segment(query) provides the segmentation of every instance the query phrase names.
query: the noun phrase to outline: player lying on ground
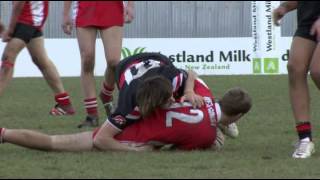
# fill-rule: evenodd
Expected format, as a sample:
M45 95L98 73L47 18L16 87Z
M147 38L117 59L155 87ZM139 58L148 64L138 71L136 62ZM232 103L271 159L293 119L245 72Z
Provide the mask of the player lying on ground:
M103 132L98 129L92 132L86 132L68 135L48 135L34 131L28 130L19 130L0 128L0 139L2 143L10 143L29 148L50 151L80 151L103 150L145 151L158 146L170 144L181 150L210 149L214 146L217 140L217 130L218 124L227 125L237 121L251 109L251 99L247 92L239 88L233 88L227 91L223 97L218 102L214 102L214 98L209 88L199 78L195 83L195 92L204 98L205 104L199 108L193 108L191 104L186 102L182 103L175 101L162 108L157 109L153 114L127 127L119 134L115 137L121 144L120 149L118 144L108 149L101 149L101 143L106 143L101 141L97 135ZM154 77L144 80L143 84L147 84L154 81ZM137 98L144 96L138 87ZM163 78L157 79L157 81L162 80L168 85L170 82ZM101 126L104 126L109 122L107 121Z

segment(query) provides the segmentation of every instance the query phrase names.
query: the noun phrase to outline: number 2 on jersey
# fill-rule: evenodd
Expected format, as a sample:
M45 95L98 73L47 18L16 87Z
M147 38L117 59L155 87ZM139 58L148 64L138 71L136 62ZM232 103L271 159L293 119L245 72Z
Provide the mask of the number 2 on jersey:
M197 109L191 109L190 112L190 114L183 113L171 111L167 112L166 117L166 127L172 127L173 125L173 120L176 120L191 124L195 124L199 123L203 120L204 116L204 114L201 110Z

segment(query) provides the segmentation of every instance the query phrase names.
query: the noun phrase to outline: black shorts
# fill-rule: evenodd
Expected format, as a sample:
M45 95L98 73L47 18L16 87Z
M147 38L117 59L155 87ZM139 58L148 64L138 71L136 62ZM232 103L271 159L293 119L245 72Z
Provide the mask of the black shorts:
M294 35L294 37L299 37L307 39L312 41L317 42L317 40L316 36L312 36L310 33L311 29L311 26L299 26Z
M12 36L12 38L17 38L22 40L27 44L33 39L39 37L43 36L43 35L42 31L30 25L25 24L21 23L17 23L17 24L15 28L14 32Z

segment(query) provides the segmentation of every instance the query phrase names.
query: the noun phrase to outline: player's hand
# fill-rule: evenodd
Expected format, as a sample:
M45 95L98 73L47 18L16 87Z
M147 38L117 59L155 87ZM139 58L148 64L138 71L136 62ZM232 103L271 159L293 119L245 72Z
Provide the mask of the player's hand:
M181 99L181 102L185 102L186 101L190 102L193 106L193 108L199 108L204 105L204 99L203 97L196 94L192 91L187 91Z
M3 32L2 37L2 41L5 42L9 42L10 41L12 37L11 36L11 32L7 30Z
M134 17L134 8L132 6L128 5L125 7L124 14L125 23L131 23L133 21Z
M71 35L73 27L71 18L68 16L64 16L63 21L62 28L65 34L70 35Z
M286 8L285 8L281 6L277 7L279 8L274 9L272 13L273 21L274 25L279 26L280 26L280 21L284 16L287 12Z
M317 37L317 41L320 42L320 18L318 18L317 22L316 20L312 27L310 33L311 35L315 35Z

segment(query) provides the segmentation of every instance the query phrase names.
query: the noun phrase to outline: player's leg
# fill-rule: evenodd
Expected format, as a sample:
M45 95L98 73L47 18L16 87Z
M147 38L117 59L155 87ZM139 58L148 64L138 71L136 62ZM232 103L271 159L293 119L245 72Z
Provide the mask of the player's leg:
M93 139L92 137L93 133L91 132L84 132L80 133L67 135L57 135L51 136L52 140L52 147L54 151L70 151L74 152L79 151L77 152L87 151L91 151L95 149L93 146Z
M95 57L95 45L97 33L97 29L92 27L79 28L78 26L77 31L77 36L81 57L81 83L84 96L84 102L87 113L87 117L78 127L80 128L84 126L98 126L98 106L96 92L96 87L94 75Z
M104 105L107 115L110 115L112 108L112 96L115 85L115 71L116 67L120 61L121 55L122 42L123 34L123 27L119 26L114 26L100 31L101 33L101 37L103 42L105 54L107 62L107 68L105 72L105 78L101 89L100 96L101 99Z
M0 70L0 96L2 95L5 89L11 80L13 76L14 66L16 59L17 56L21 50L25 47L25 43L23 40L16 38L12 38L6 45L2 56Z
M299 142L297 146L293 155L294 158L304 158L308 157L312 154L313 148L312 138L311 134L310 113L310 101L308 85L307 79L309 67L314 50L316 45L313 41L303 38L295 36L293 40L290 52L288 65L289 85L289 92L291 104L294 116L296 123L296 127L299 137Z
M42 73L46 81L54 93L55 95L55 100L58 104L51 110L50 114L53 115L73 115L75 112L73 107L72 106L69 95L64 89L62 81L56 68L52 61L49 58L46 52L44 45L44 40L43 35L39 37L33 38L27 45L28 50L32 59L34 63L39 69Z
M52 136L38 132L30 130L20 129L22 130L10 129L0 128L0 143L9 143L28 148L33 149L49 151L88 151L93 150L92 132L85 132L76 134L66 135L54 135Z

